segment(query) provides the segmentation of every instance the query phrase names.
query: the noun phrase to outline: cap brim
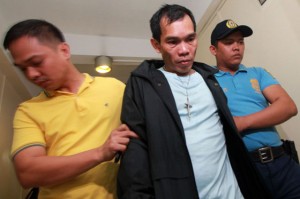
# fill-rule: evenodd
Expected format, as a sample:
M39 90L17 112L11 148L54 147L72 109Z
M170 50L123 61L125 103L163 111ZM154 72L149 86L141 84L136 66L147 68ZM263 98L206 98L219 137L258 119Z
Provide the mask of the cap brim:
M250 27L243 25L241 25L233 29L231 29L226 32L218 37L217 40L223 39L224 38L233 32L238 31L240 31L242 33L243 37L247 37L252 35L253 33L252 29Z

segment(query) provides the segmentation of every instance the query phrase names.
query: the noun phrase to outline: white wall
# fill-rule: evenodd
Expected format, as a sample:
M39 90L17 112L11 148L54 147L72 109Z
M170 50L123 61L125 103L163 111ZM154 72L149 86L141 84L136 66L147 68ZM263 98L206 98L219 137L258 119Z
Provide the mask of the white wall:
M258 0L222 0L219 6L215 10L211 10L207 13L208 22L199 24L199 46L196 58L198 60L215 66L215 58L209 53L210 39L211 31L219 21L230 18L240 25L244 24L250 26L254 32L252 36L245 39L246 49L243 62L246 66L261 66L268 70L271 74L279 80L281 84L295 101L300 112L300 92L297 90L300 83L299 73L300 74L300 11L300 0L267 0L265 4L261 6ZM298 152L300 152L300 140L299 121L300 113L297 116L282 124L277 127L282 137L290 139L295 141Z
M12 140L12 132L13 134L12 125L12 121L16 104L19 103L19 99L15 91L8 82L5 75L0 71L0 129L1 127L0 135L1 139L0 140L0 150L1 154L0 165L1 169L0 170L0 198L17 199L21 198L22 190L16 178L14 170L12 163L10 159L10 151Z
M19 103L29 98L30 95L22 83L22 82L17 76L10 64L5 57L5 56L0 47L0 138L0 179L0 199L21 199L25 193L17 180L12 162L10 158L10 153L13 134L13 119L15 111Z

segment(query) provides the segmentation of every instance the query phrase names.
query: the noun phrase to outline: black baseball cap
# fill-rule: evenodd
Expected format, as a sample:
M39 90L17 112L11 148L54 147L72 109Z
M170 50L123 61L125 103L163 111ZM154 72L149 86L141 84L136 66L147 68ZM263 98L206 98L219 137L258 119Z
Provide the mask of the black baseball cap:
M251 35L252 35L253 32L251 28L245 25L237 25L233 20L229 19L227 19L217 24L213 31L212 30L211 39L211 43L213 46L216 42L216 41L224 38L230 34L235 31L239 31L242 33L243 37L247 37Z

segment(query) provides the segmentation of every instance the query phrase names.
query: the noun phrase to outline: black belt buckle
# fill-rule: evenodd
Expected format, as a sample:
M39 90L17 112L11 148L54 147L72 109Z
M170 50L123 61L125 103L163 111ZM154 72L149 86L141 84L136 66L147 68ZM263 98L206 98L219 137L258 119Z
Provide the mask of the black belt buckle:
M270 162L274 160L274 158L273 154L272 149L271 147L264 147L259 149L258 150L259 156L261 163L266 163Z

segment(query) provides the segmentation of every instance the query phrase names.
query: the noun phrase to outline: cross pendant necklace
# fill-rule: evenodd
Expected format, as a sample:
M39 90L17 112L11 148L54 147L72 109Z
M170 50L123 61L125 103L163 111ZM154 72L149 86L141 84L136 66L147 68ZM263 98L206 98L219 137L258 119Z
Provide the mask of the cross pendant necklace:
M190 104L188 91L188 87L190 80L190 73L188 76L188 82L187 80L185 89L186 99L186 103L183 104L185 105L184 108L187 109L188 117L189 121L191 118L191 111L192 105ZM184 87L184 82L182 80L179 76L177 76L180 81ZM168 72L168 70L166 70L165 66L161 67L163 68L163 70Z
M184 108L187 109L188 117L189 121L191 118L191 110L190 110L192 107L191 103L190 105L188 90L188 86L190 81L190 75L188 75L188 80L186 84L185 90L186 94L186 102ZM183 86L184 84L180 77L178 76L179 79L182 84Z
M185 108L187 109L189 121L191 119L190 108L191 110L192 106L189 102L189 98L187 94L187 103L185 103Z

